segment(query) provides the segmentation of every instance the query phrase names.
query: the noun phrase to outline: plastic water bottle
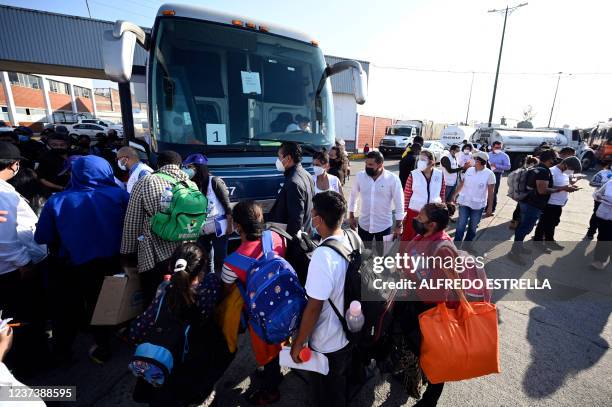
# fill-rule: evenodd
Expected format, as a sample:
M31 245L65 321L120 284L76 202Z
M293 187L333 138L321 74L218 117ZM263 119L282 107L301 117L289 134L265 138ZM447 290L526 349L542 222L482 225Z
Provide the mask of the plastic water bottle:
M362 328L364 324L365 320L361 308L361 303L358 301L352 301L349 308L346 313L345 317L347 322L348 328L351 332L359 332Z
M172 189L171 187L166 187L162 193L161 195L160 202L160 211L162 212L166 212L169 208L171 204L173 196Z
M164 274L163 280L159 285L156 292L155 298L159 298L165 291L166 287L170 284L171 276L170 274L166 274L165 276Z

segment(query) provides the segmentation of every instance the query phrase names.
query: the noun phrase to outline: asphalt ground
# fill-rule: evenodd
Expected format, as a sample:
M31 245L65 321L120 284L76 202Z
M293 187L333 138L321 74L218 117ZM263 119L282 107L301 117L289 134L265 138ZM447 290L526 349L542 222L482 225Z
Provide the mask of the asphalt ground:
M481 220L476 247L488 256L487 273L503 270L523 277L545 272L553 274L564 267L578 272L589 287L582 289L571 288L561 301L526 295L524 299L511 301L503 297L497 301L502 373L470 380L445 384L439 406L471 405L476 406L612 406L612 358L609 352L612 328L609 318L612 308L612 265L602 272L588 269L594 242L582 242L592 211L592 190L586 179L578 182L583 189L571 195L556 232L556 239L567 247L564 251L545 254L534 252L527 267L519 267L507 257L512 231L507 228L516 203L505 196L506 184L504 178L499 194L498 208L494 217ZM140 406L130 399L135 381L126 368L132 350L124 342L114 340L114 358L103 366L92 364L86 356L92 338L82 334L74 348L78 359L72 367L43 372L27 383L39 385L76 385L78 401L67 405L107 407L114 406ZM228 406L247 406L246 396L255 380L256 365L249 346L249 340L242 335L237 355L205 405ZM351 406L412 406L416 401L407 397L400 384L393 379L376 375L352 399ZM281 387L282 399L274 405L280 407L308 406L306 381L298 372L284 371L285 375ZM352 165L352 178L364 165L356 160ZM397 161L388 161L388 170L397 171ZM344 190L350 193L350 180Z

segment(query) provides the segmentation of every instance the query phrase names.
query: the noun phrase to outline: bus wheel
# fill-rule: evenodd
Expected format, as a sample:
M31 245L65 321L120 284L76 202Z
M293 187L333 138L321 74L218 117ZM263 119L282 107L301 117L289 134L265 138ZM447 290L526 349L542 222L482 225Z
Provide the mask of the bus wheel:
M523 166L526 157L520 154L516 154L516 155L511 156L511 169L512 171Z

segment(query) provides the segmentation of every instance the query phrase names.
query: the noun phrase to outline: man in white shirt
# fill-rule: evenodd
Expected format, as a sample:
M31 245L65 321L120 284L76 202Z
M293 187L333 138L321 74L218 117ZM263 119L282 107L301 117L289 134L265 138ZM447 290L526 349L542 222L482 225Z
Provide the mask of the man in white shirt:
M303 314L299 330L291 349L291 356L295 363L302 363L299 354L306 344L314 351L322 353L327 357L329 364L329 373L325 376L318 373L312 373L309 381L314 405L340 407L347 405L347 378L350 361L351 349L340 320L330 305L330 300L338 310L344 310L344 286L348 262L331 247L320 246L313 252L305 286L308 297L308 302ZM343 196L333 191L325 191L313 197L312 222L313 226L322 239L321 244L330 239L340 240L350 250L350 242L341 225L346 212L346 202Z
M370 151L366 157L366 169L357 174L355 184L352 188L348 204L350 225L353 230L357 229L360 238L369 245L374 241L382 242L383 237L392 233L396 239L402 235L402 221L404 217L404 195L400 180L396 175L384 168L384 159L380 151ZM354 217L358 201L360 205L360 211L358 220Z
M153 173L153 169L141 161L138 152L135 147L126 146L119 149L117 153L117 164L120 169L124 171L129 171L129 178L126 184L126 191L130 194L137 181L146 176ZM145 148L134 143L134 145L139 147L141 151Z
M544 249L548 252L550 250L563 250L564 247L554 240L554 232L559 223L563 208L568 200L569 193L577 190L577 187L572 189L562 190L558 192L551 193L547 204L539 218L533 239ZM566 187L570 185L570 179L574 173L579 173L582 169L580 160L574 156L563 159L558 165L549 168L553 179L553 188L560 187Z
M42 352L46 344L44 337L44 325L37 316L41 315L37 308L41 295L42 283L34 265L44 259L47 253L46 246L37 244L34 240L34 234L38 219L26 200L7 181L15 176L20 168L21 155L17 147L10 143L0 141L0 208L7 211L6 216L6 222L0 222L0 310L4 310L3 317L12 317L17 321L28 320L28 330L19 329L20 342L27 345L11 355L12 359L10 365L22 369L31 368L29 354L36 352Z

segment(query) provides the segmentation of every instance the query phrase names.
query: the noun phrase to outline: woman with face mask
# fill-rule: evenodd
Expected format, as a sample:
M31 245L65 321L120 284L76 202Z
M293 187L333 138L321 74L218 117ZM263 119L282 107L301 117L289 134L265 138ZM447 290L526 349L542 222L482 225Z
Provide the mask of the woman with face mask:
M342 186L339 178L328 173L330 167L329 160L329 156L327 152L317 152L313 154L313 166L314 172L313 179L315 188L313 193L316 194L330 190L343 194L342 190Z
M435 162L433 154L430 151L424 150L419 154L415 169L409 174L404 190L404 195L405 217L403 223L403 231L401 240L406 241L412 240L417 233L413 228L412 224L412 220L418 215L420 210L428 203L445 201L445 184L442 171L435 168Z
M472 156L473 147L471 143L466 143L468 144L463 145L461 152L459 156L458 164L461 168L462 167L467 164L471 167L474 163Z
M455 235L454 242L462 242L465 236L465 241L470 242L463 248L467 250L471 249L471 242L475 237L477 228L480 221L486 208L486 212L485 217L492 216L494 189L496 181L494 173L486 167L488 160L488 154L484 152L478 151L473 154L474 166L470 168L466 171L453 196L453 202L459 203L459 215Z
M560 221L563 207L568 202L569 193L579 189L575 187L568 190L552 193L549 198L548 202L541 215L538 221L533 239L539 246L546 251L555 250L561 250L565 248L554 240L554 232ZM574 173L579 173L582 169L580 160L575 155L562 160L560 163L550 168L553 180L553 187L566 187L570 186L570 179Z
M451 238L446 231L449 221L455 210L455 206L437 202L424 205L412 221L412 227L417 234L411 242L403 242L399 253L405 253L415 259L440 258L438 259L454 258L458 255ZM396 302L397 306L394 312L402 327L410 351L416 355L420 355L420 344L412 338L421 338L418 316L424 311L446 301L448 307L455 308L459 302L455 292L442 289L415 289L416 298L406 301ZM440 268L426 269L420 266L413 267L419 263L409 262L409 268L400 270L405 277L414 281L418 288L424 275L432 281L446 278L445 270ZM444 387L444 383L433 384L429 383L417 406L436 406ZM448 262L433 261L441 267Z
M207 157L200 154L192 154L186 158L183 164L183 170L196 184L200 190L208 198L208 215L205 223L204 223L198 243L203 247L207 255L207 270L220 272L227 253L227 236L233 232L232 225L230 202L228 188L220 177L213 176L209 173Z

